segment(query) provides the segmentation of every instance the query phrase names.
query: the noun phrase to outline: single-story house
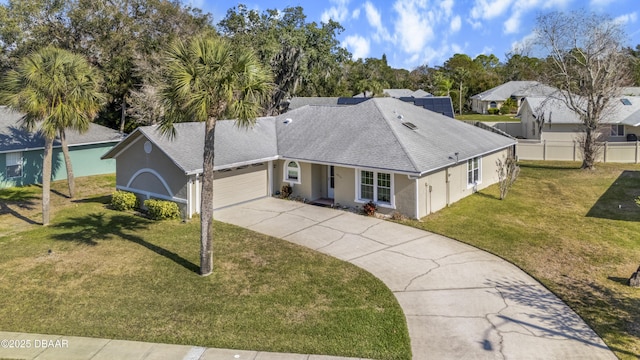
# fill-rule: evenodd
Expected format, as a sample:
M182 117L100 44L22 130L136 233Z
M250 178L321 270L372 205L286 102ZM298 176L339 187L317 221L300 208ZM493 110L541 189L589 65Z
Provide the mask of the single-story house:
M559 90L535 81L509 81L509 82L475 95L470 98L472 103L472 111L482 114L487 114L490 109L500 109L506 100L510 98L516 102L517 108L519 110L525 98L532 96L544 96L551 95Z
M20 121L23 115L0 105L0 170L0 188L42 183L42 161L44 145L44 138L40 132L30 133L21 126ZM91 124L88 131L82 134L75 131L67 131L69 150L75 177L115 173L115 160L100 161L101 156L119 142L122 138L119 132L96 124ZM53 145L52 172L52 180L65 180L67 175L60 142L56 139Z
M379 212L387 214L398 212L413 218L421 218L497 181L496 160L508 155L516 147L513 139L490 132L393 98L374 98L359 104L348 106L304 106L278 116L259 118L252 129L238 129L231 120L218 121L216 128L214 194L214 209L276 194L286 184L292 186L292 195L308 201L321 200L337 206L360 207L370 201L377 203ZM176 123L176 136L172 141L161 134L156 126L140 127L102 157L116 160L117 188L133 192L143 199L152 198L168 199L179 203L186 217L200 212L200 200L204 127L202 123Z
M397 98L407 97L420 98L429 97L434 95L425 91L421 89L417 90L403 89L383 89L383 95L388 97ZM368 97L372 97L371 93L367 91L367 92L360 93L353 96L357 98Z
M583 131L582 122L576 113L570 110L560 98L536 96L538 97L527 97L521 109L520 114L523 138L538 140L550 142L574 142ZM602 123L602 140L609 142L623 142L628 140L634 140L640 137L640 97L623 96L611 101L611 106L605 113L605 117Z

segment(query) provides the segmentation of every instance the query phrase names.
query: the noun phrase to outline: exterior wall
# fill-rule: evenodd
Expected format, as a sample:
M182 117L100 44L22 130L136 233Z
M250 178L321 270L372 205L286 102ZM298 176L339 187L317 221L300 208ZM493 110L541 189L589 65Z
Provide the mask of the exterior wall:
M116 172L116 165L115 160L100 160L101 156L113 147L116 143L92 144L91 145L73 146L69 148L70 156L75 177L79 177L106 174L110 174ZM42 183L42 164L43 150L22 151L23 166L22 171L22 177L16 178L6 178L6 154L0 154L0 188ZM61 148L57 147L53 149L52 160L52 181L65 180L67 177L63 154Z
M349 168L336 166L334 169L335 182L334 195L334 202L338 205L349 206L354 207L363 205L355 202L356 196L356 172L354 168Z
M415 219L418 215L416 212L415 179L410 179L407 175L401 174L393 174L394 180L394 193L395 209L378 207L378 212L385 214L391 214L397 211L398 212L404 215Z
M188 176L182 171L159 149L153 146L151 152L147 154L144 149L146 138L142 136L133 142L124 152L118 156L116 167L116 186L125 190L135 192L140 195L142 200L152 197L156 197L167 200L171 200L181 203L186 203L188 192L187 186L188 180Z

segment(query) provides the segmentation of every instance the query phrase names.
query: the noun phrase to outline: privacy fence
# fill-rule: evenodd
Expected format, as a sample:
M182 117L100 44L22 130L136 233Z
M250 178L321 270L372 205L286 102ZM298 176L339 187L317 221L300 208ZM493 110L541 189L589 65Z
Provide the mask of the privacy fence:
M519 160L550 160L573 161L581 161L582 159L580 148L577 142L571 142L528 140L519 139L516 148L516 153ZM640 142L606 142L602 143L597 160L599 162L632 163L639 163L640 159Z

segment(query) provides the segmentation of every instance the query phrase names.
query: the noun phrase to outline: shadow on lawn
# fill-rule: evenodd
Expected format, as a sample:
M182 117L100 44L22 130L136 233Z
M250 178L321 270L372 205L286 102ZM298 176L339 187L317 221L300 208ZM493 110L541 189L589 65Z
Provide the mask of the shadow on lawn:
M636 221L640 220L640 208L635 202L635 198L640 195L640 171L635 171L625 170L614 182L592 207L585 216L590 217L617 220Z
M490 281L486 284L497 289L508 304L526 306L534 309L528 313L520 311L510 313L507 309L497 316L504 322L496 324L497 329L510 324L517 324L527 329L537 336L575 340L596 348L606 348L600 343L598 338L584 322L559 299L544 288L517 281ZM636 310L640 305L640 300L631 298L622 298L608 289L593 283L576 283L567 285L571 294L581 294L578 305L584 316L604 320L605 323L615 322L614 326L600 326L600 332L605 332L610 328L634 337L640 336L637 329L631 328L640 322L640 315ZM640 355L618 347L617 344L607 344L610 349L627 355L636 356Z
M36 205L37 196L23 188L11 188L9 189L3 189L0 193L0 215L8 214L30 224L41 224L15 211L18 209L33 210Z
M71 218L64 222L53 225L57 228L68 230L69 231L55 234L51 237L57 240L78 242L93 246L97 245L99 240L108 240L114 237L118 237L142 246L154 252L159 255L171 260L189 270L196 273L199 273L199 267L186 259L175 253L147 241L135 234L135 232L149 227L154 221L135 216L125 215L116 215L108 217L103 213L93 213L82 217Z

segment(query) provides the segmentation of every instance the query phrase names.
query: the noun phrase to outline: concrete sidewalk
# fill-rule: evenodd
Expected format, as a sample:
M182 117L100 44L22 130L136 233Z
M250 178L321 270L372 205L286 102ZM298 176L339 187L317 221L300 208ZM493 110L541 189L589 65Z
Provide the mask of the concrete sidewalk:
M227 360L348 360L349 358L327 356L277 353L197 347L193 346L152 343L67 336L47 335L7 332L0 332L0 359L51 360Z
M241 226L302 245L352 263L370 272L382 280L394 293L406 316L414 359L616 359L615 355L575 312L535 280L513 265L493 255L451 239L428 232L378 219L296 202L268 198L216 211L214 217L218 220Z

